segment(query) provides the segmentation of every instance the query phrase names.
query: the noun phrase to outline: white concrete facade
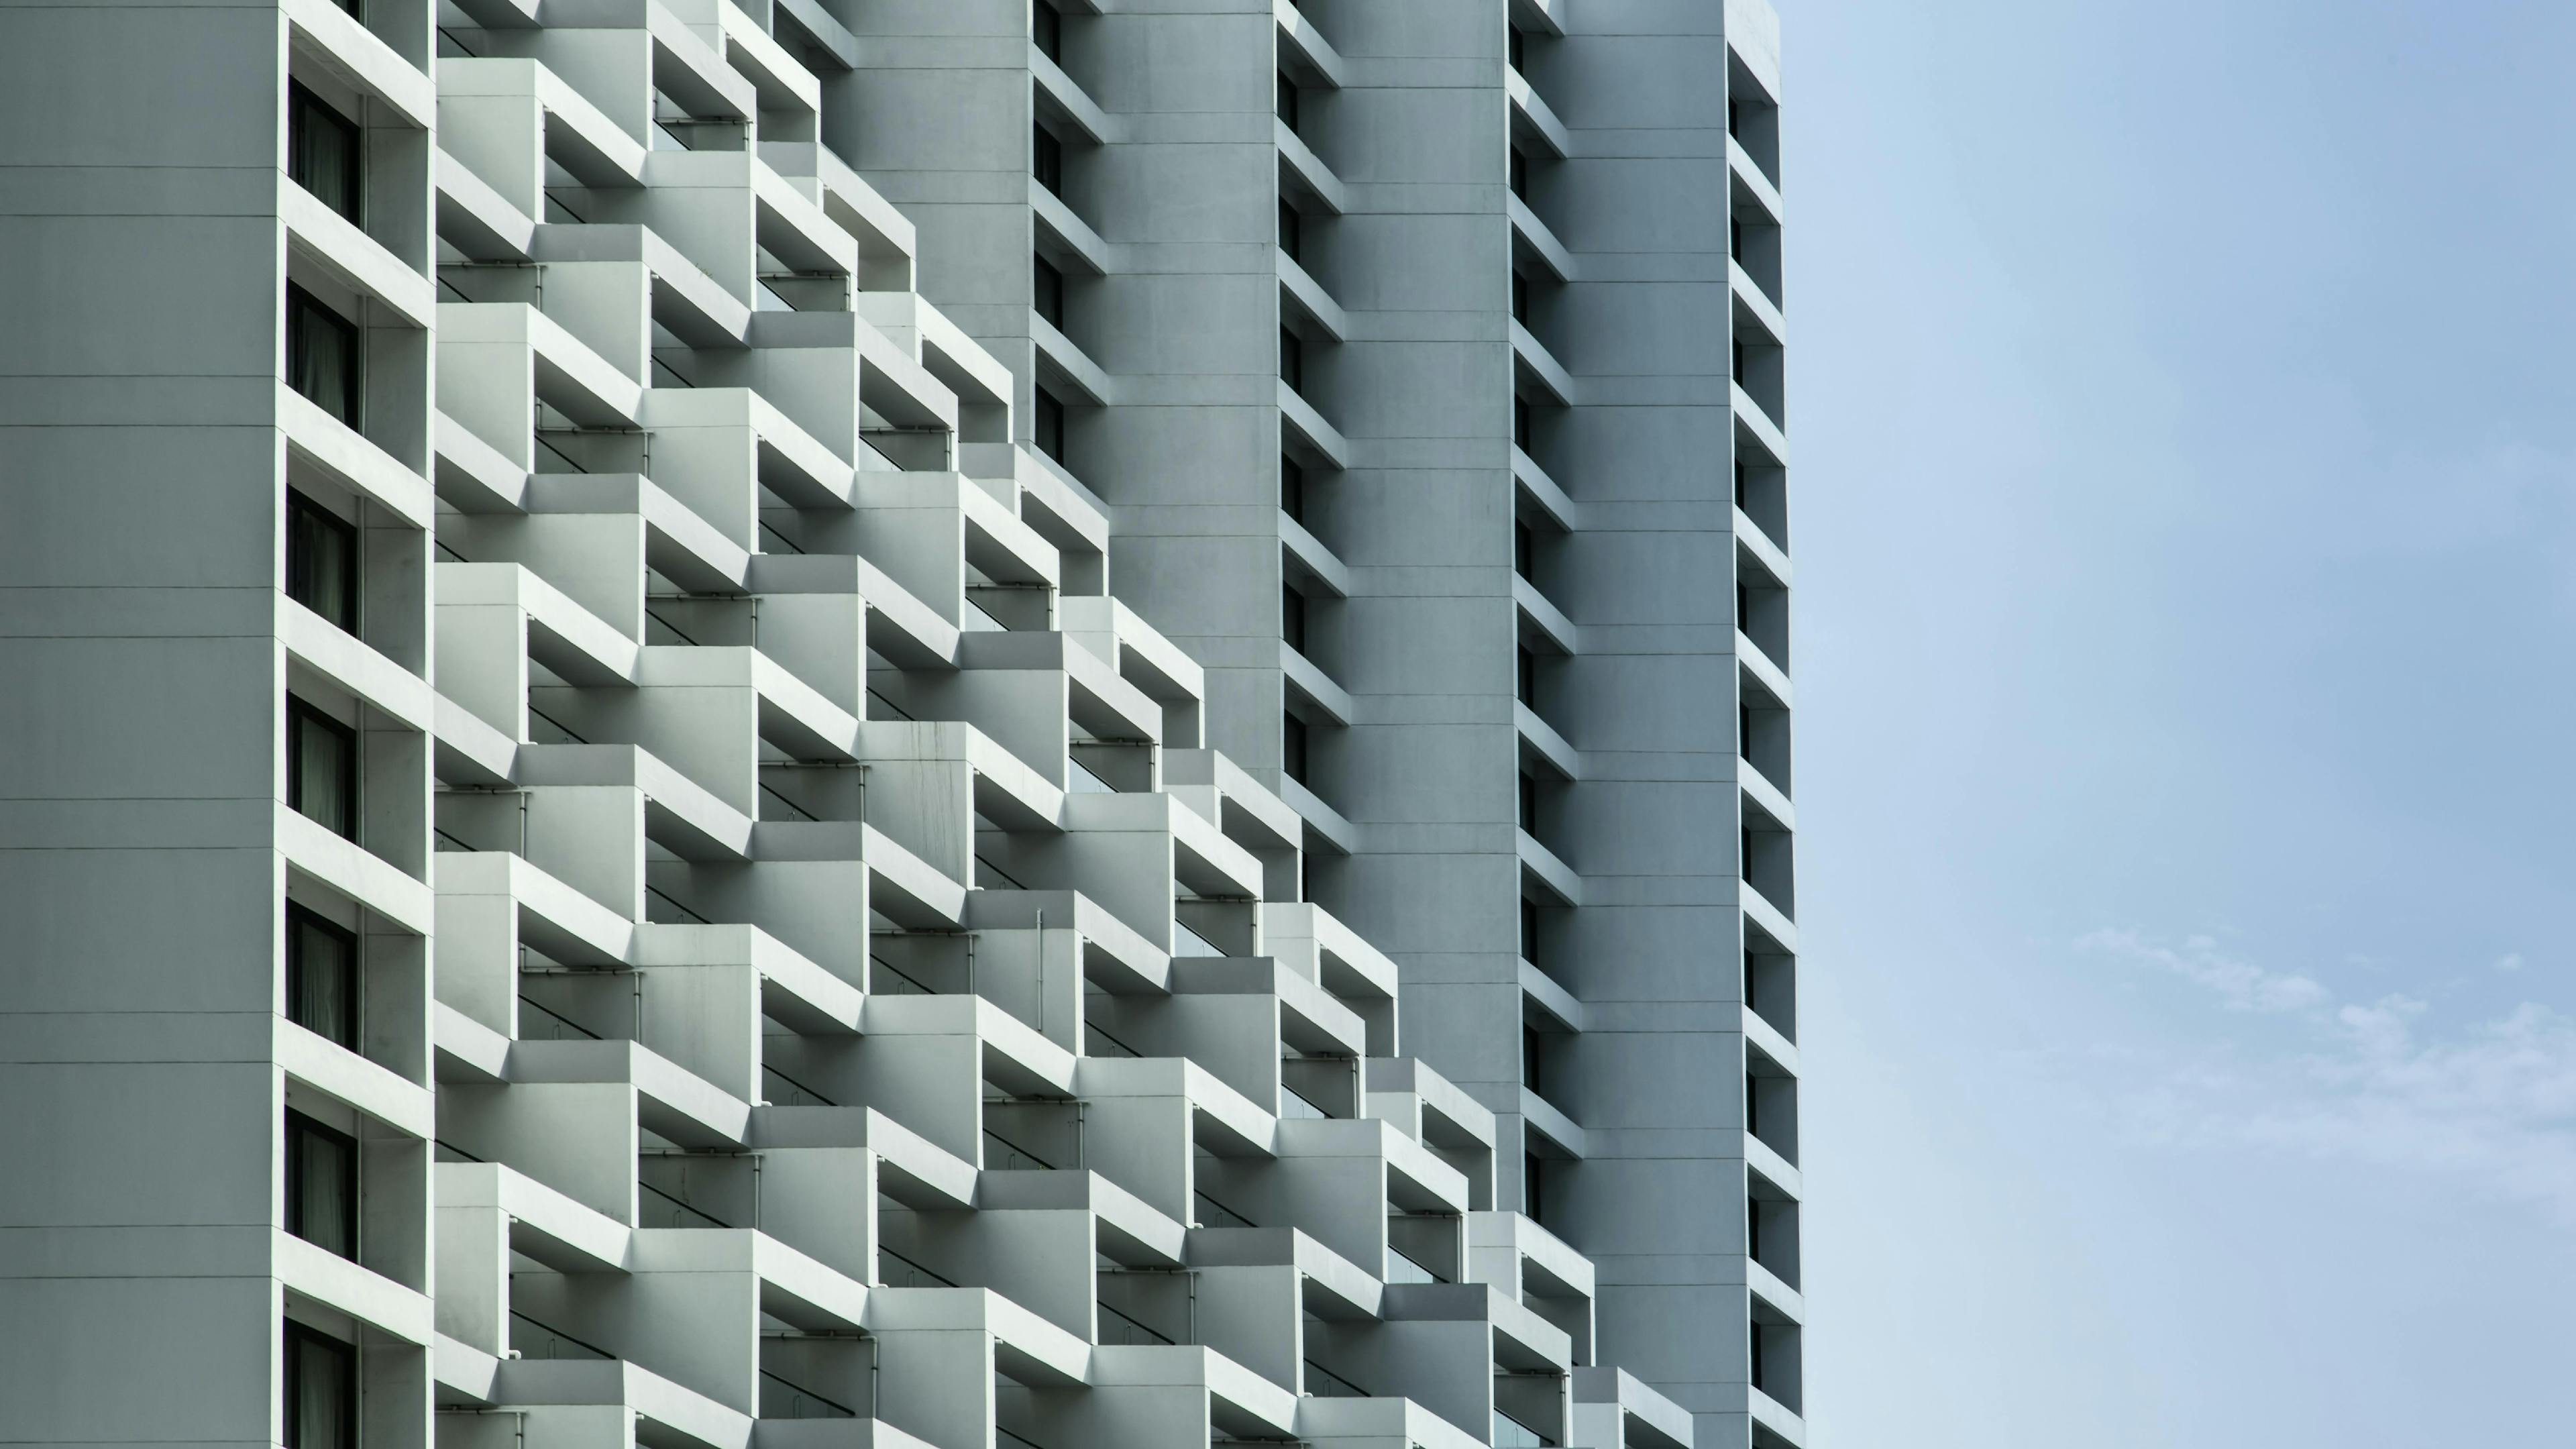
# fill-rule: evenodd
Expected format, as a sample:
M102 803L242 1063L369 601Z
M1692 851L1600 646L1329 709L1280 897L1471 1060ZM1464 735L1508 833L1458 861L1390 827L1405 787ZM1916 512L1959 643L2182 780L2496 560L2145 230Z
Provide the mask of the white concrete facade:
M299 0L180 8L109 1L0 9L0 899L0 1439L25 1442L415 1446L1127 1446L1788 1445L1802 1443L1775 28L1745 0Z

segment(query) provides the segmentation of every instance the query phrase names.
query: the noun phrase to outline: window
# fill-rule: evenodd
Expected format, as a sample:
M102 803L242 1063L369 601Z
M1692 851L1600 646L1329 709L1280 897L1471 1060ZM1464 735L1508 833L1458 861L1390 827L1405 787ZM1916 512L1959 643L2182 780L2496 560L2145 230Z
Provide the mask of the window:
M1290 259L1302 262L1302 216L1285 198L1278 201L1277 234L1278 246Z
M1727 132L1730 137L1741 140L1741 108L1739 103L1731 99L1727 103Z
M1517 575L1534 582L1535 535L1530 525L1525 520L1514 520L1514 568Z
M1300 90L1295 81L1282 71L1276 77L1276 113L1279 120L1293 133L1300 131Z
M290 282L287 289L287 323L288 385L345 424L358 426L360 414L360 348L358 328Z
M1751 710L1749 706L1739 701L1739 732L1738 737L1739 755L1748 758L1750 753Z
M1527 185L1527 163L1525 155L1519 147L1515 146L1510 149L1508 168L1508 186L1512 195L1526 201L1528 196Z
M1748 466L1739 458L1733 465L1734 485L1734 502L1738 510L1748 510L1749 484Z
M1284 327L1280 331L1280 376L1293 392L1303 393L1302 339Z
M1533 452L1533 408L1526 398L1514 396L1512 417L1513 441L1524 453Z
M1533 650L1524 645L1516 648L1516 698L1524 705L1535 710L1535 690L1536 656Z
M287 1014L290 1020L343 1046L356 1050L358 1018L357 985L358 939L355 934L298 905L289 902L285 917L287 984Z
M1520 829L1534 836L1537 832L1538 798L1538 785L1536 777L1524 770L1518 777L1518 824Z
M1037 182L1049 192L1062 196L1062 174L1063 150L1061 141L1042 125L1034 125L1033 131L1032 173Z
M1032 11L1032 40L1041 53L1060 65L1063 59L1062 46L1063 15L1051 0L1034 0Z
M1763 1326L1757 1322L1748 1326L1750 1380L1754 1389L1767 1391L1767 1385L1763 1350L1765 1333Z
M284 1449L353 1449L356 1444L357 1399L356 1352L353 1346L289 1320L283 1330Z
M1732 377L1740 383L1746 376L1746 348L1740 337L1731 341L1732 369Z
M1736 624L1739 631L1749 633L1751 608L1749 590L1746 585L1739 581L1736 586Z
M1294 586L1282 585L1282 638L1289 646L1302 654L1306 648L1307 599Z
M1729 223L1730 245L1730 257L1739 263L1742 261L1743 227L1740 221L1730 217Z
M1760 1212L1757 1200L1748 1195L1746 1207L1747 1256L1757 1262L1761 1261L1762 1250L1761 1245Z
M1064 325L1064 280L1061 272L1044 257L1033 257L1033 306L1038 315L1060 331Z
M1525 33L1521 27L1515 25L1508 28L1507 37L1507 64L1513 72L1524 72L1525 52Z
M290 178L326 205L354 223L360 221L363 190L361 132L355 124L301 85L290 82L288 104L288 167Z
M357 1252L358 1212L358 1147L354 1138L290 1109L285 1115L286 1230L338 1256L354 1259Z
M1515 267L1511 275L1510 294L1510 315L1527 327L1529 320L1529 285L1525 274Z
M1539 958L1539 909L1536 901L1524 895L1519 902L1519 954L1522 959L1537 965Z
M1305 520L1305 479L1302 467L1291 457L1283 453L1280 459L1280 471L1281 509L1292 519L1302 524Z
M1034 396L1033 441L1038 449L1049 458L1063 463L1065 455L1065 412L1063 403L1044 387L1037 387Z
M357 533L349 522L291 488L287 495L286 589L290 597L343 629L354 633L357 626Z
M1757 1105L1757 1077L1748 1069L1745 1074L1744 1092L1745 1110L1745 1130L1750 1135L1759 1136Z
M1522 1191L1522 1212L1533 1222L1543 1222L1541 1183L1541 1158L1534 1152L1525 1152Z
M287 743L288 805L343 837L357 838L357 738L354 731L296 697L287 697Z
M1282 761L1283 773L1290 779L1303 784L1308 783L1308 738L1305 722L1294 714L1283 714Z
M1525 1024L1522 1030L1522 1063L1523 1085L1531 1091L1543 1095L1541 1068L1542 1052L1541 1034L1535 1027Z

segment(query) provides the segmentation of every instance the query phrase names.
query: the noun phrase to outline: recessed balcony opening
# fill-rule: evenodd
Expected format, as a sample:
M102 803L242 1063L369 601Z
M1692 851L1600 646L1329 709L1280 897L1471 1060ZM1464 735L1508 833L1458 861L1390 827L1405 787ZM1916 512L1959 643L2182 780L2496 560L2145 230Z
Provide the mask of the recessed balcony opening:
M285 912L286 1003L288 1019L350 1050L358 1049L360 1017L359 935L300 904L289 902Z
M1279 335L1279 376L1292 392L1305 397L1305 364L1303 340L1294 332L1282 326Z
M1798 1205L1758 1172L1750 1175L1747 1199L1747 1256L1794 1291L1800 1286Z
M1282 737L1282 772L1288 779L1312 788L1308 725L1295 712L1283 712Z
M290 1108L284 1118L285 1228L289 1233L336 1255L356 1261L359 1250L359 1150L356 1138Z
M1738 183L1732 190L1729 229L1730 258L1774 309L1783 305L1782 276L1782 233L1755 199Z
M1774 426L1785 427L1785 351L1775 341L1750 324L1739 307L1731 346L1733 379Z
M1743 1000L1753 1013L1791 1042L1795 1041L1795 958L1777 945L1768 934L1748 925L1743 963Z
M1064 16L1053 0L1032 0L1031 21L1031 39L1037 49L1050 60L1062 66L1064 58Z
M1525 74L1526 48L1526 31L1520 25L1514 24L1507 27L1507 65L1513 72Z
M283 1369L281 1426L284 1449L356 1449L359 1404L357 1348L353 1344L290 1319L283 1324L281 1351Z
M1794 1166L1797 1160L1797 1080L1758 1049L1748 1046L1745 1079L1745 1130Z
M364 184L363 134L357 123L302 84L290 81L288 101L288 172L291 180L352 223L363 225Z
M1745 884L1781 914L1794 918L1794 887L1791 833L1749 799L1744 801L1740 840L1742 875Z
M359 831L359 736L352 727L301 698L289 694L286 701L287 802L290 808L343 837L356 841Z
M1295 458L1283 452L1280 456L1280 508L1289 518L1302 526L1307 524L1307 482L1305 470Z
M1516 646L1515 698L1535 713L1538 708L1538 657L1536 652L1526 644Z
M1526 154L1519 146L1515 145L1510 148L1507 166L1507 185L1511 195L1527 202L1529 198L1529 167Z
M1776 546L1785 549L1789 541L1787 509L1787 471L1763 457L1750 454L1740 446L1734 466L1736 507Z
M352 429L361 427L363 390L361 333L355 324L298 285L289 282L286 289L287 381L291 388Z
M286 572L288 596L352 635L358 631L358 573L360 549L357 529L348 519L297 490L287 492Z
M1277 118L1292 134L1301 131L1302 104L1300 87L1292 77L1282 71L1275 74L1275 107Z
M1736 590L1736 622L1738 630L1774 665L1783 670L1790 668L1790 638L1789 593L1779 583L1739 554Z
M1297 208L1283 197L1277 202L1277 227L1276 238L1279 249L1294 262L1304 265L1304 248L1303 244L1304 218Z
M1779 185L1779 108L1748 69L1730 54L1728 69L1728 134L1774 187Z
M1793 1413L1802 1413L1801 1332L1798 1326L1757 1300L1754 1315L1748 1325L1749 1378L1753 1387Z
M1746 766L1785 797L1792 793L1792 766L1791 715L1751 671L1739 668L1738 751Z
M1288 646L1302 654L1307 653L1309 603L1307 597L1293 585L1282 584L1281 637Z
M1034 123L1032 130L1032 176L1041 187L1059 197L1064 197L1064 148L1061 139L1042 123Z
M1059 463L1066 463L1066 406L1044 386L1035 387L1032 426L1032 442L1039 452Z
M1060 331L1066 327L1065 294L1065 279L1061 271L1043 256L1033 256L1032 285L1033 308L1039 317Z
M1524 894L1518 901L1518 952L1520 959L1543 969L1545 965L1542 938L1542 910L1537 900Z

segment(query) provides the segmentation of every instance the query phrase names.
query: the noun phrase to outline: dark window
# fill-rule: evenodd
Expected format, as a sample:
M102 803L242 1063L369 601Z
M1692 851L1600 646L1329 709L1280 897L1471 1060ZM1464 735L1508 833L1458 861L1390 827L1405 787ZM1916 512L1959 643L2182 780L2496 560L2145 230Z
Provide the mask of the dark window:
M1740 877L1750 886L1754 854L1753 831L1749 824L1740 828Z
M1734 463L1734 496L1735 506L1740 510L1748 509L1749 485L1748 466L1740 459Z
M1289 778L1302 784L1307 783L1309 766L1307 729L1304 721L1293 714L1283 714L1282 756L1283 773Z
M1284 197L1278 203L1278 246L1293 260L1302 261L1302 216Z
M288 382L296 391L341 421L355 427L360 417L360 341L357 328L290 282L287 289Z
M1532 528L1526 521L1516 520L1514 526L1514 570L1521 578L1534 580L1535 535Z
M291 695L287 701L287 741L288 805L343 837L356 839L358 817L357 786L357 738L353 730Z
M354 223L360 221L363 185L361 132L354 123L299 84L290 83L288 106L288 157L290 178L325 204Z
M1302 340L1286 328L1282 328L1280 334L1280 376L1294 392L1303 393Z
M1305 520L1305 479L1302 467L1291 457L1283 453L1280 459L1280 471L1281 509L1292 519L1302 524Z
M286 1228L291 1233L340 1256L354 1259L357 1252L358 1210L358 1147L354 1138L292 1110L285 1114Z
M1762 1325L1755 1323L1748 1327L1748 1340L1750 1359L1750 1378L1754 1388L1767 1391L1767 1385L1763 1350L1765 1331Z
M353 1449L356 1444L357 1399L356 1356L354 1346L291 1321L285 1323L282 1343L284 1403L283 1442L285 1449Z
M357 969L359 942L355 934L291 902L285 912L288 1019L354 1051L357 1044Z
M1044 387L1035 388L1034 402L1033 439L1038 449L1051 459L1062 462L1065 456L1065 410L1063 404Z
M1524 770L1518 777L1518 824L1522 830L1535 836L1537 832L1538 798L1538 785L1536 777Z
M1749 1008L1754 1007L1755 997L1754 984L1755 960L1754 953L1748 949L1743 955L1743 979L1742 998L1743 1004Z
M1745 1074L1745 1129L1748 1134L1758 1136L1758 1115L1756 1109L1757 1078L1749 1069Z
M357 535L353 525L291 488L287 495L287 591L290 597L343 629L355 632L357 625Z
M1750 622L1750 599L1748 587L1739 581L1736 587L1736 622L1738 630L1749 634Z
M1064 326L1064 280L1061 272L1043 257L1034 257L1033 262L1033 304L1037 314L1051 325L1059 329Z
M1295 81L1283 72L1276 76L1276 111L1278 118L1293 134L1300 129L1300 91Z
M1525 896L1519 901L1519 953L1521 958L1537 965L1539 958L1539 910L1536 901Z
M1507 46L1507 61L1510 68L1516 72L1524 70L1525 54L1525 32L1517 25L1508 27Z
M1746 1203L1747 1255L1757 1262L1761 1262L1761 1247L1760 1214L1758 1201L1748 1196Z
M1739 755L1749 759L1750 749L1751 713L1750 706L1739 702L1739 733L1738 737Z
M1730 99L1727 106L1727 128L1729 136L1740 140L1741 109L1739 103Z
M1292 586L1282 585L1282 638L1290 647L1304 653L1306 646L1307 601L1304 595Z
M1730 240L1730 256L1738 262L1742 260L1743 228L1741 221L1730 218L1729 224Z
M1526 398L1515 396L1513 403L1512 425L1514 443L1525 452L1533 452L1533 408Z
M1524 1157L1524 1176L1522 1188L1523 1212L1533 1222L1543 1222L1541 1183L1541 1158L1534 1152L1525 1152Z
M1731 342L1732 366L1732 377L1740 383L1744 378L1746 373L1746 347L1739 337Z
M1032 38L1040 52L1060 65L1062 61L1062 14L1050 0L1034 0L1032 12Z
M1541 1072L1542 1048L1541 1033L1525 1023L1522 1033L1522 1061L1523 1085L1533 1092L1544 1095Z
M1515 145L1509 152L1508 184L1511 194L1527 201L1527 163L1525 154Z
M1516 651L1516 698L1525 705L1535 709L1535 689L1536 657L1534 651L1526 646L1519 646Z
M1061 141L1041 124L1033 127L1032 173L1037 182L1048 191L1061 196L1063 151Z
M1511 275L1510 294L1510 311L1513 318L1527 326L1529 318L1529 288L1526 275L1515 267Z

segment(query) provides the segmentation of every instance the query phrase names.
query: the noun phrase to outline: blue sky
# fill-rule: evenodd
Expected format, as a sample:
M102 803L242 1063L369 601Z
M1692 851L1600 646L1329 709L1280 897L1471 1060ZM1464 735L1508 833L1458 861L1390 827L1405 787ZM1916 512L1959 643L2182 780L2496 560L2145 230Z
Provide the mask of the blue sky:
M1818 1449L2120 1449L2563 1443L2576 1416L2576 695L2576 187L2576 7L2459 0L1783 0L1798 699L1809 1389Z

